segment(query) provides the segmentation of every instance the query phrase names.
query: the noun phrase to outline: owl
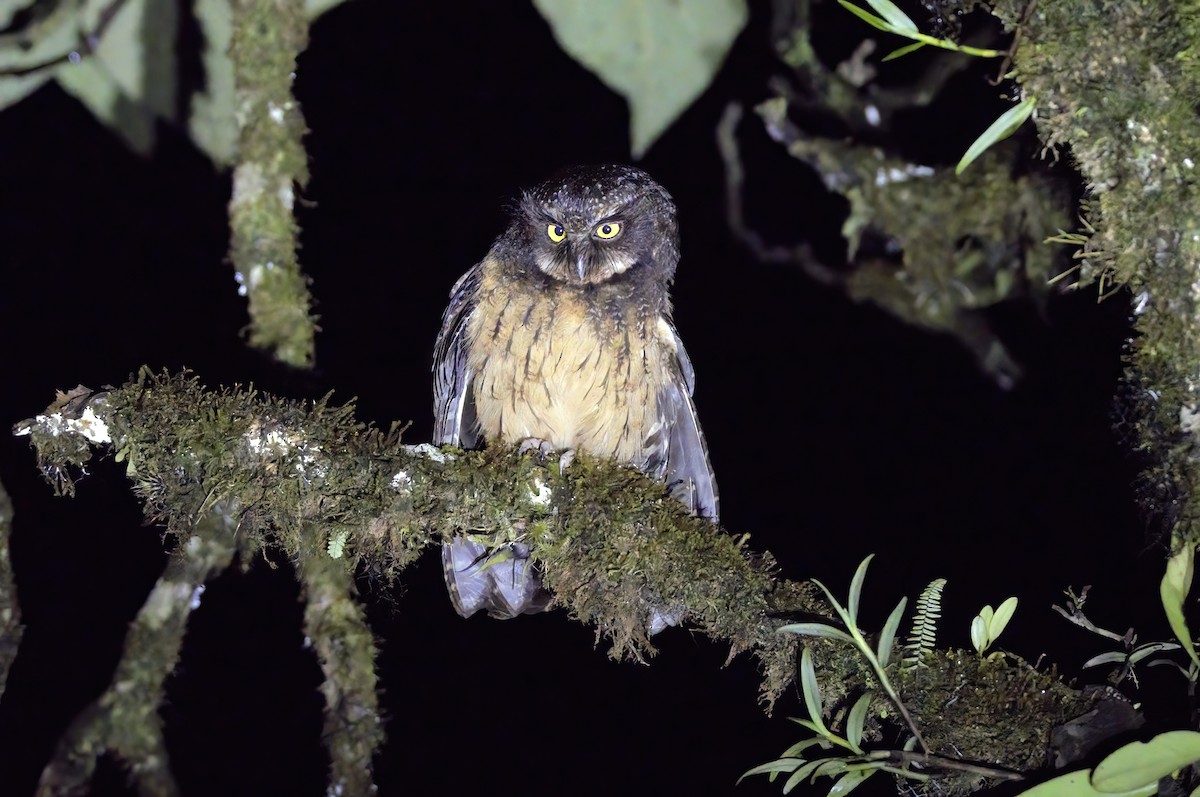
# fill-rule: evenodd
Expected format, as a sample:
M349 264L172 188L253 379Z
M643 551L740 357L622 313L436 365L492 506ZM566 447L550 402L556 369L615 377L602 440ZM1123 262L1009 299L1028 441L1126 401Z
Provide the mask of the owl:
M482 261L461 277L453 288L435 347L434 376L435 443L469 448L530 442L559 451L582 450L631 465L658 479L695 514L718 521L718 492L693 400L694 370L673 323L669 291L680 255L675 205L667 191L642 170L620 164L570 168L523 194L513 205L510 224ZM546 609L549 599L528 559L528 549L517 543L500 557L461 537L442 550L446 582L456 610L465 617L485 608L494 617L507 618ZM672 620L658 611L650 622L652 632Z

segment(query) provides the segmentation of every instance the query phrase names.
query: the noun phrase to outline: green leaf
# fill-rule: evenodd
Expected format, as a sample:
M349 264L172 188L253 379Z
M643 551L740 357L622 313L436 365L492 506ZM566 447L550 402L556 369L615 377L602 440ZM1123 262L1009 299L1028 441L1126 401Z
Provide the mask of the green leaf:
M1091 770L1080 770L1065 774L1038 784L1023 792L1019 792L1019 797L1101 797L1106 794L1097 790L1091 783L1089 777ZM1122 793L1122 797L1147 797L1157 792L1157 783L1136 790Z
M72 4L62 3L37 23L39 27L38 35L29 37L27 43L19 40L25 38L11 34L2 38L5 46L0 46L0 70L16 72L33 69L75 49L78 45L77 8ZM0 110L13 105L32 93L53 77L54 69L44 69L21 75L13 74L0 76ZM32 11L33 2L0 2L0 29L9 27L18 11Z
M828 758L822 760L817 767L813 769L811 780L814 781L820 776L832 777L846 771L848 764L844 758Z
M178 4L172 0L131 0L116 6L102 0L89 0L76 21L77 29L94 30L104 14L115 12L93 52L76 63L65 63L56 70L56 77L62 87L85 104L94 115L122 138L129 147L142 154L148 154L154 145L155 117L172 118L175 110L176 76L174 45L178 28Z
M819 759L807 763L797 769L793 775L786 782L782 790L784 794L788 793L812 774L816 768L820 766L830 759Z
M1126 654L1119 652L1106 652L1093 657L1085 662L1082 666L1084 669L1108 663L1123 663L1126 658Z
M533 0L536 7L549 24L559 45L576 60L629 102L631 121L631 147L634 157L639 159L666 128L708 87L748 17L746 0L610 0L601 4L592 0Z
M828 793L829 797L836 797L847 794L859 785L878 770L874 768L852 771L848 772L836 781L830 789Z
M918 29L914 21L905 14L902 10L889 0L867 0L869 5L892 26L893 30L908 33L916 33Z
M960 174L976 159L991 146L1003 140L1011 135L1032 115L1035 104L1034 98L1028 97L1022 102L1006 111L989 126L970 146L956 167L955 173Z
M232 37L232 8L230 0L194 0L193 10L205 41L202 57L205 77L204 89L192 95L188 126L192 141L218 165L232 164L237 149L238 128L234 112L234 93L235 79L233 65L228 53Z
M791 633L808 636L837 639L853 643L853 638L848 634L840 629L823 623L798 623L783 626L777 629L777 633Z
M304 5L306 15L310 22L334 7L340 4L344 0L305 0Z
M986 634L986 624L983 618L977 615L972 621L970 631L970 635L972 644L977 653L982 654L986 648L987 641Z
M867 714L874 692L868 689L856 702L848 714L846 736L847 740L856 748L856 752L861 752L861 742Z
M903 56L927 46L925 42L918 41L901 47L894 50L882 58L880 61L885 62L897 59Z
M1096 766L1091 777L1092 786L1104 793L1119 793L1137 789L1147 785L1156 785L1158 780L1200 759L1200 733L1181 730L1162 733L1145 742L1134 742L1117 749Z
M850 624L850 619L847 611L833 595L831 591L818 579L814 578L810 581L821 589L830 605L845 623Z
M1163 578L1160 585L1160 596L1170 627L1194 663L1200 667L1200 660L1193 644L1184 613L1184 602L1190 589L1194 565L1194 547L1190 544L1185 544L1180 551L1168 560Z
M154 145L154 122L152 114L129 98L101 64L96 59L86 58L76 64L64 64L56 71L56 79L64 90L78 99L102 122L121 138L133 150L141 154L149 154Z
M846 0L838 0L839 4L864 21L876 28L888 32L894 32L893 27L884 20L851 3Z
M879 637L877 657L881 666L886 668L894 646L894 640L904 613L908 598L904 597L900 601L887 620Z
M23 75L10 75L0 76L0 110L15 104L38 89L54 75L50 70L46 70Z
M798 758L800 753L812 746L824 745L824 740L819 737L813 737L799 741L788 748L781 754L780 758Z
M14 18L18 11L26 11L31 10L34 4L34 0L0 0L0 29L8 29L12 24Z
M811 721L817 726L816 731L828 737L830 733L824 724L822 716L822 705L819 686L816 677L810 649L805 647L802 653L800 666L801 684L806 707Z
M868 566L874 555L870 554L859 565L852 579L849 590L848 602L849 626L857 626L858 611L861 594Z
M815 723L811 720L800 718L789 718L793 721L814 733L823 734L825 739L829 738L830 731L822 724Z
M1136 664L1148 657L1156 653L1168 651L1177 650L1182 647L1176 643L1166 642L1160 642L1156 643L1150 643L1137 647L1129 656L1129 660L1131 664Z
M739 777L737 783L739 783L744 779L753 775L778 773L781 772L792 772L798 767L805 762L804 759L790 759L782 758L777 760L760 765L748 770Z
M990 640L994 642L1001 634L1014 614L1018 604L1018 598L1014 596L1005 600L996 610L994 615L988 620L988 636Z

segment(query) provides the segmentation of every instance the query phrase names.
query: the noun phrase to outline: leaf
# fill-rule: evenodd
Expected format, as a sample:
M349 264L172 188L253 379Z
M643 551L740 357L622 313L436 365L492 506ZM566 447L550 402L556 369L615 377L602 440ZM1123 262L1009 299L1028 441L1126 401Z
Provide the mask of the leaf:
M1145 742L1134 742L1117 749L1096 766L1091 777L1091 784L1099 791L1110 794L1129 791L1148 785L1156 785L1158 780L1200 759L1200 733L1181 730L1162 733Z
M831 606L843 621L848 625L850 624L848 612L833 595L831 591L818 579L814 578L810 581L821 589Z
M792 772L798 767L805 762L804 759L792 759L783 758L760 765L748 770L739 777L737 783L748 777L753 775L777 773L782 772Z
M628 101L631 119L631 147L634 158L640 158L666 128L708 87L748 17L745 0L613 0L601 3L590 0L533 0L536 7L549 24L560 47Z
M892 26L893 30L909 33L916 33L918 29L914 21L905 14L902 10L889 0L867 0L869 5Z
M1097 790L1091 783L1089 778L1090 770L1073 771L1043 782L1019 793L1019 797L1100 797L1105 794ZM1134 791L1122 793L1124 797L1147 797L1157 792L1157 784L1153 784Z
M793 721L810 731L817 734L829 734L828 729L822 724L818 724L808 719L796 718L789 718ZM827 736L823 738L829 738Z
M154 146L154 122L151 114L124 94L120 87L95 59L86 58L76 64L65 63L56 72L55 78L64 90L78 99L103 123L115 133L133 150L141 154L148 154Z
M1082 666L1084 669L1108 663L1124 663L1127 655L1121 652L1106 652L1093 657L1085 662Z
M0 0L0 30L5 30L11 27L14 18L18 11L25 11L31 9L34 4L34 0Z
M819 759L817 760L808 762L795 771L795 772L786 782L782 790L784 794L787 794L793 789L812 774L815 769L829 759Z
M0 47L0 70L13 72L32 70L73 50L78 43L76 16L71 5L62 3L51 15L39 22L38 36L30 37L27 43L17 43L18 36L11 35L4 37L6 46ZM54 69L43 69L22 74L11 74L0 76L0 110L13 105L32 93L53 77ZM31 9L33 3L8 0L0 0L0 29L8 28L18 12Z
M318 17L339 4L344 0L305 0L304 3L305 12L310 22L314 21Z
M94 51L76 63L64 63L55 73L61 86L85 104L94 115L122 138L129 147L142 154L148 154L154 145L154 117L172 118L174 114L176 79L174 44L178 28L178 5L172 0L130 0L115 7L102 0L89 0L76 21L77 29L94 30L101 16L116 9Z
M985 648L987 642L986 635L986 625L984 619L980 616L976 616L971 623L970 633L972 644L977 653L982 654Z
M918 41L901 47L894 50L882 58L880 62L885 62L897 59L903 56L922 48L927 45L925 42Z
M811 780L815 782L816 778L824 776L828 777L832 777L845 771L847 767L847 763L845 758L824 758L812 772Z
M1194 565L1194 547L1190 544L1185 544L1180 551L1169 559L1160 586L1160 597L1171 629L1186 651L1195 665L1200 666L1200 660L1193 644L1184 613L1184 602L1190 589Z
M810 649L805 647L802 653L800 666L801 684L806 707L811 721L816 727L817 732L825 736L831 735L823 721L822 714L822 706L819 687L816 677Z
M783 626L777 629L777 633L791 633L808 636L837 639L853 643L853 638L848 634L840 629L823 623L798 623Z
M879 638L877 657L881 667L886 667L893 649L895 637L907 603L907 598L903 597L900 601L886 622Z
M848 625L857 627L858 610L863 586L867 569L874 554L870 554L858 566L850 584L848 600L848 612L850 620Z
M847 794L876 772L878 770L873 768L848 772L836 781L830 789L828 793L831 797L835 797Z
M988 636L990 640L994 642L1001 634L1014 614L1018 604L1018 598L1014 596L1008 598L996 609L995 613L988 621Z
M976 159L984 152L993 145L1012 135L1033 113L1035 102L1034 98L1028 97L1022 102L1006 111L989 126L970 146L956 167L955 171L956 175L960 174Z
M867 714L874 692L868 689L856 702L848 714L846 736L847 740L856 748L856 752L861 752L861 742Z
M781 754L780 758L798 758L800 753L810 747L823 744L824 740L819 737L813 737L799 741L788 748Z
M205 41L202 57L205 75L204 90L193 93L188 121L188 128L193 142L218 165L231 164L236 154L238 139L238 128L234 112L235 78L233 64L228 52L232 37L232 8L230 0L194 0L194 13ZM311 2L305 7L312 17Z
M38 89L54 75L51 70L46 70L23 75L7 75L0 77L0 110L15 104Z
M104 32L91 58L99 60L103 69L109 73L125 95L157 116L170 119L174 114L176 90L175 51L174 47L179 24L178 4L172 0L126 0ZM102 14L112 7L108 0L90 0L89 9L98 8Z
M878 29L887 32L894 32L892 26L884 20L851 3L846 0L838 0L839 4L858 17L869 24Z
M1140 646L1129 655L1129 660L1131 664L1136 664L1148 657L1156 653L1180 649L1182 647L1176 643L1166 642L1158 642Z

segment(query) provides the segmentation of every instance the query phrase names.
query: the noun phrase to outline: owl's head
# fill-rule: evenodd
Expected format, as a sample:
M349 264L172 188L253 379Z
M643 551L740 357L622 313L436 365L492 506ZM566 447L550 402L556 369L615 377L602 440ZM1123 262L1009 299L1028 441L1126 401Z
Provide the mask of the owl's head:
M652 277L665 282L671 280L679 258L675 205L667 191L640 169L622 165L579 166L561 172L520 197L509 234L520 241L535 268L559 282L581 285L601 284L633 269L648 269Z

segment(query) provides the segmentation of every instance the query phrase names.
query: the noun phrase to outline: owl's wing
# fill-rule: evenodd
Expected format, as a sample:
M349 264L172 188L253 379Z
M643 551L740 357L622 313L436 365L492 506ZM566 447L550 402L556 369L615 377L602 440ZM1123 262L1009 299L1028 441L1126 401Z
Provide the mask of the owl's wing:
M441 328L435 346L433 370L434 382L434 413L435 421L433 441L436 445L452 444L465 448L473 448L478 443L478 431L471 392L472 373L468 365L467 348L467 322L475 303L475 299L480 282L481 264L475 266L461 277L452 289L450 301L443 315Z
M673 337L675 348L675 359L671 382L664 389L659 400L661 422L667 434L665 470L663 476L673 495L680 499L696 515L708 518L715 523L719 521L719 497L705 439L699 423L692 397L694 386L694 373L691 362L674 326L669 320L663 320Z
M458 536L454 541L443 545L443 570L451 601L459 614L468 617L485 608L491 616L503 619L546 610L551 596L544 590L528 556L528 550L519 545L510 546L497 561L490 560L485 546ZM434 353L434 443L456 445L463 448L475 448L481 441L471 388L474 375L469 366L467 325L476 300L481 278L481 263L462 276L452 290L450 302L444 314Z

